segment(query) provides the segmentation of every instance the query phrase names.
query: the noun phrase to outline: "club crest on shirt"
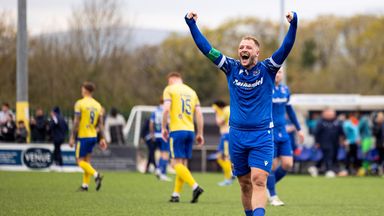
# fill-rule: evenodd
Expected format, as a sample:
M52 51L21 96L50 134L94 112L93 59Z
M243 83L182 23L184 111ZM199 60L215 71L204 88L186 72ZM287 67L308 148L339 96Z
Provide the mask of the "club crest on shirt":
M281 86L281 91L284 95L285 94L287 93L286 88L282 87Z
M256 69L258 70L253 71L253 76L258 76L260 73L260 69Z

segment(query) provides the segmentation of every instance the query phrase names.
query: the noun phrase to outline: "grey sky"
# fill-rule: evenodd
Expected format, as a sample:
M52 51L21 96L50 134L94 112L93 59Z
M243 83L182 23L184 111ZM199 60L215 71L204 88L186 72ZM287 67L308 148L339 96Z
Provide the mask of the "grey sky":
M147 28L151 28L182 31L186 29L183 18L186 13L191 10L198 12L200 25L211 27L215 27L226 20L238 17L254 16L264 19L269 19L277 21L280 19L279 10L279 6L280 0L219 0L221 1L213 0L120 0L123 4L124 20L138 27ZM331 14L343 16L348 16L356 14L364 14L371 13L384 15L384 0L295 0L286 0L285 6L286 11L291 10L297 11L300 19L312 19L318 16L326 14ZM27 0L28 4L28 26L31 33L36 34L43 32L59 31L67 29L67 19L71 14L71 10L83 2L80 0ZM6 10L12 13L16 18L17 0L0 0L0 11Z

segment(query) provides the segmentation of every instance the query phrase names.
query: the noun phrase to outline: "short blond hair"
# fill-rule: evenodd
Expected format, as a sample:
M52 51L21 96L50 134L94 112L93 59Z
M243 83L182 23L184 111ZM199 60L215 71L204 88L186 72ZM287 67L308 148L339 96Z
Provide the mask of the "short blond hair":
M167 76L168 79L172 77L182 78L182 75L178 72L170 72Z
M259 42L256 38L256 37L248 35L249 36L245 36L241 39L244 40L252 40L255 44L256 46L260 47L260 43Z

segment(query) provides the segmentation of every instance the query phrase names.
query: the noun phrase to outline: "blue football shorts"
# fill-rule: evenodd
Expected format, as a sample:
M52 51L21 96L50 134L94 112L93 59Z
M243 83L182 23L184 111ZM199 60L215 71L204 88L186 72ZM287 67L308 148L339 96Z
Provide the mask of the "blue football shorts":
M271 129L261 130L238 130L230 127L229 138L230 156L233 166L233 174L236 176L242 176L248 174L251 170L251 168L258 168L265 171L269 173L271 171L274 152L273 143L273 137Z
M76 144L76 158L82 158L92 153L94 147L98 142L97 137L92 137L90 138L78 138Z
M274 158L282 156L293 156L293 152L291 143L290 138L286 131L286 129L283 125L282 127L277 127L273 128L274 144Z
M171 131L169 137L169 144L170 148L171 158L175 158L190 159L192 156L192 147L194 143L195 135L196 134L192 131Z

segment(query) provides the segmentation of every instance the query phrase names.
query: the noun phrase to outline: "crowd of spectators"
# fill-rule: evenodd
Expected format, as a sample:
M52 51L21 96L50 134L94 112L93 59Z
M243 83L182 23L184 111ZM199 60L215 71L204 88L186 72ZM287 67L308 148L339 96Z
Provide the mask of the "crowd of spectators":
M8 103L3 103L0 113L0 142L15 143L26 143L30 137L30 143L54 143L59 146L59 143L63 143L68 137L69 128L68 126L68 122L61 113L59 107L54 107L48 116L42 108L37 108L34 113L30 118L29 127L29 131L25 122L21 121L16 122L15 114L12 111ZM116 108L111 108L109 114L104 116L106 138L108 142L112 144L123 145L125 142L123 134L123 129L125 125L125 121L124 116L120 114ZM69 120L72 116L67 116Z
M336 113L334 109L329 108L320 113L311 113L307 121L308 132L314 137L314 147L318 152L320 156L315 159L316 164L308 169L311 175L317 176L319 172L324 172L327 177L354 175L363 176L369 174L383 174L384 148L384 112L378 112L366 113L354 111Z

